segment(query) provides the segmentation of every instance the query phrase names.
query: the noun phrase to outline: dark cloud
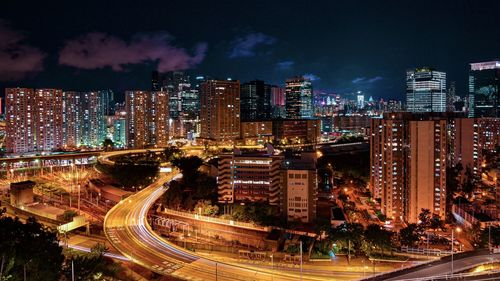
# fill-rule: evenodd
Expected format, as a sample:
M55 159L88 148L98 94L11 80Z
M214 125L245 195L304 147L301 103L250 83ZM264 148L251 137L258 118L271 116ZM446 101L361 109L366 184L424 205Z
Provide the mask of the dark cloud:
M294 66L295 62L290 60L286 60L288 61L284 61L276 63L276 68L280 70L288 70L292 68Z
M381 76L376 76L371 78L363 77L358 77L352 80L351 82L354 84L369 84L374 83L378 81L383 80L383 77Z
M320 80L320 77L314 74L310 73L307 73L303 75L303 77L311 81L316 81Z
M200 43L195 47L194 54L190 55L185 49L172 45L173 38L167 33L162 32L151 34L142 34L134 36L129 42L117 37L103 33L89 33L76 39L71 40L66 42L59 55L59 63L61 64L83 69L96 69L108 67L115 71L123 71L125 65L134 64L139 64L149 62L158 62L158 71L162 72L188 69L202 62L205 56L207 45L206 43Z
M13 30L4 22L0 20L0 81L12 81L19 80L27 76L28 74L38 72L43 70L43 61L46 55L38 48L30 46L25 43L25 37L23 33Z
M231 47L229 53L229 58L248 57L252 57L256 55L256 51L255 50L258 45L271 45L276 42L276 38L259 32L260 33L250 33L243 37L239 37L231 42Z

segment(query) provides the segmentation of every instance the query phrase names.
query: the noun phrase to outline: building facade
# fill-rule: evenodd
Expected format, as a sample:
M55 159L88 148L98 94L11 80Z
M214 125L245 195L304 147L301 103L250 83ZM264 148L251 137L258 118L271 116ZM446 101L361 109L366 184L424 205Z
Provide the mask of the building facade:
M168 101L169 97L167 92L161 91L126 91L125 95L126 103L126 124L128 147L133 148L159 147L166 146L169 138L169 105Z
M313 99L313 92L312 85L311 81L302 77L294 77L286 80L285 97L285 101L286 117L290 119L298 119L311 118L314 116Z
M260 153L244 154L233 153L221 155L219 159L217 183L218 182L219 203L226 203L257 202L265 202L271 205L279 205L280 183L281 179L280 170L282 160L281 156Z
M271 86L267 84L260 80L255 80L245 83L241 84L240 91L240 97L241 119L244 120L256 120L267 119L271 118L271 112L272 114L271 105Z
M400 112L384 114L383 118L375 118L371 119L370 152L370 186L373 197L381 199L382 211L388 218L416 223L422 208L427 208L444 219L446 209L446 169L448 153L448 138L447 131L448 119L442 116L418 115Z
M469 81L469 117L500 117L500 61L491 61L490 62L470 63Z
M63 118L62 114L63 108L63 94L61 89L36 89L36 90L24 88L6 88L6 149L8 153L21 153L51 151L62 147L63 143Z
M316 211L318 195L316 161L316 152L302 152L300 158L287 158L283 161L282 172L282 190L281 194L282 212L286 217L288 221L299 221L305 223L312 223L316 217Z
M66 91L63 94L63 116L64 146L71 147L81 147L81 146L93 148L100 147L107 136L106 113L109 109L110 91L104 91L78 92Z
M447 94L446 87L446 73L435 70L431 68L417 68L415 69L407 70L406 79L407 111L416 113L421 112L446 112L446 98Z
M240 85L239 81L223 80L207 80L201 84L200 92L201 108L201 129L200 138L218 142L233 142L240 137Z

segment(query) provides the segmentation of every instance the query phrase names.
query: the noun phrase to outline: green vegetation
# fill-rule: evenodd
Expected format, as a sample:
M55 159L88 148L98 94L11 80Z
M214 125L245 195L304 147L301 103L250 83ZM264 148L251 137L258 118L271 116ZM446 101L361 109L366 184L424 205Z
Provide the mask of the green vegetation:
M418 243L420 234L419 229L417 224L409 224L404 228L402 228L399 232L399 240L401 244L401 245L411 247L415 246Z
M184 157L176 158L172 161L172 165L178 168L183 175L182 179L170 182L170 186L163 196L162 202L165 207L173 209L183 209L198 212L198 208L196 206L200 200L205 206L213 206L217 200L217 184L215 179L206 174L199 171L199 167L203 164L203 160L196 156L190 156L188 157ZM214 208L210 207L210 211L206 211L212 215Z
M18 218L3 217L4 209L0 214L0 280L13 280L11 281L23 280L23 275L25 270L28 280L40 281L49 280L59 280L64 259L61 248L58 241L56 232L38 223L34 218L30 218L24 223L20 222Z
M119 265L115 264L111 259L105 257L104 255L108 250L103 244L97 244L92 248L90 253L83 253L70 250L66 252L67 259L63 268L63 275L67 280L71 280L71 276L72 272L71 263L73 264L75 275L75 280L110 280L105 277L115 277L122 269Z
M98 164L98 169L105 173L110 175L111 177L125 188L130 189L133 187L137 188L137 187L141 186L145 187L153 182L159 171L159 162L156 158L155 154L149 154L151 153L134 157L127 155L115 159L115 165L111 166L107 165Z
M114 147L114 143L111 139L107 138L103 141L102 146L105 151L109 151L113 149Z
M276 216L273 207L265 203L256 203L247 203L244 205L240 205L236 204L232 206L231 218L236 221L251 222L255 223L259 225L276 225L279 220Z
M500 226L491 226L491 230L487 227L483 229L480 235L480 240L481 246L486 247L488 247L488 242L491 236L491 246L494 247L499 247L500 245Z

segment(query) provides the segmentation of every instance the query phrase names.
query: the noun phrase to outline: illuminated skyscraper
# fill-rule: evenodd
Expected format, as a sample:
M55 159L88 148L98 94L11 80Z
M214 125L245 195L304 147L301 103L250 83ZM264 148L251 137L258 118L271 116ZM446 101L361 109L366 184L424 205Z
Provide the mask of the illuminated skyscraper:
M294 77L286 80L285 101L286 114L287 118L293 119L312 118L314 110L313 109L313 92L312 85L311 81L302 77Z
M239 81L221 80L208 80L201 84L200 92L201 104L201 132L200 137L204 139L218 141L233 141L240 137L240 85Z
M63 130L62 113L63 109L62 94L62 90L58 89L37 89L37 90L22 88L8 88L6 91L6 144L7 152L12 153L23 153L37 151L51 151L61 147L63 143Z
M274 118L286 118L285 101L285 91L282 87L276 86L271 86L271 108L272 112L271 117Z
M364 94L361 93L361 91L358 91L357 98L357 108L359 109L363 109L365 104Z
M469 117L500 117L500 61L492 61L488 62L474 63L469 64L471 68L469 74Z
M68 91L63 93L63 116L64 146L79 147L81 146L94 148L102 146L103 141L106 137L107 130L105 116L107 111L109 111L109 104L112 92L106 90L102 91L80 92L74 92Z
M144 91L126 91L125 97L126 101L126 122L128 147L133 148L158 147L166 146L168 141L168 125L169 119L168 100L168 96L167 92L161 91L154 92Z
M269 119L271 116L271 86L259 80L255 80L247 83L242 84L240 89L241 109L241 120L256 120Z
M429 68L416 68L416 69L407 70L406 77L407 111L416 113L419 112L446 112L446 73Z

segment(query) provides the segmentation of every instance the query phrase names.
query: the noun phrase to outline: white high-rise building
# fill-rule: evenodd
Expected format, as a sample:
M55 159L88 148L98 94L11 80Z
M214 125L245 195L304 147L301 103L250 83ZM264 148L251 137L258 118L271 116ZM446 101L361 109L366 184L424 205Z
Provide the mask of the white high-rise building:
M363 95L361 91L358 91L357 94L357 108L359 109L363 109L364 107L364 93Z
M415 69L407 70L406 79L407 109L410 112L446 112L446 73L429 68L417 68Z

